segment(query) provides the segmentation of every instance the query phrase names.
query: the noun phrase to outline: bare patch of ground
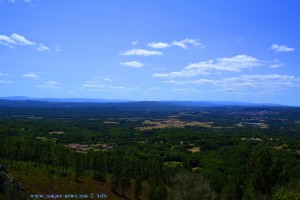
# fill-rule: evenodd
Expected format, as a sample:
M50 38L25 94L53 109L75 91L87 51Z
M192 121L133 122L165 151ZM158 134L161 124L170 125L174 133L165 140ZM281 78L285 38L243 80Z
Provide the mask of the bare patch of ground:
M145 120L143 123L143 125L147 125L143 127L138 127L136 128L142 131L155 129L170 128L183 128L187 126L199 126L209 128L211 128L213 124L213 122L202 122L192 121L188 122L182 121L175 119L169 119L165 120L157 120L153 121L149 120Z
M102 123L106 124L120 124L120 123L113 121L106 121Z
M60 131L52 131L47 133L51 134L49 135L55 134L59 134L57 135L61 134L64 134L66 132Z
M66 147L74 151L81 153L86 153L89 149L90 151L90 149L95 151L100 150L107 150L112 148L113 147L108 144L83 144L74 143L70 144L67 144Z
M243 127L248 126L257 127L263 129L267 129L269 127L268 124L260 122L256 123L250 122L241 122L237 124L234 126L239 127Z
M182 162L172 161L167 161L169 162L164 162L164 165L170 167L181 167L182 166Z
M195 167L193 168L192 169L193 173L194 171L198 171L202 169L199 167Z
M186 150L193 152L191 153L201 152L201 151L200 147L194 147L192 148Z
M283 144L281 145L272 147L275 149L278 150L283 150L288 148L288 145L287 144Z
M37 136L36 138L40 140L53 142L56 143L57 138L49 138Z

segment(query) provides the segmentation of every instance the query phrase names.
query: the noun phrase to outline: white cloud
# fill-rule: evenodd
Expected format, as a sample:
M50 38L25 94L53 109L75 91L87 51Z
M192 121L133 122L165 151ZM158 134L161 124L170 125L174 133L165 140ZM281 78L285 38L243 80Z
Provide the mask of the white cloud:
M40 43L38 48L36 49L39 51L49 51L50 49L46 46L41 43Z
M199 39L183 39L185 40L177 41L173 41L173 42L169 44L170 43L160 42L153 42L148 44L147 46L154 48L166 48L172 46L176 46L187 49L189 45L196 46L204 47L204 46L200 41Z
M11 47L9 48L13 48L13 46L12 45L17 43L15 42L17 41L15 41L11 38L5 35L0 35L0 44L2 44Z
M76 93L78 92L74 90L70 90L67 92L72 93Z
M40 78L38 74L39 73L26 73L21 75L26 78L34 78L35 79Z
M133 40L132 45L134 45L134 46L138 44L138 41L134 41Z
M36 87L44 88L51 89L57 89L61 88L59 82L53 81L46 81L48 82L44 82L44 83L40 85L36 85Z
M35 45L35 42L32 42L26 39L25 37L15 33L11 35L11 39L13 39L17 44L24 45Z
M104 78L103 81L111 82L112 80L113 79L106 77L108 78Z
M278 68L285 65L284 63L278 63L270 65L270 68Z
M277 68L281 67L285 65L285 63L281 62L279 61L281 60L276 59L274 60L273 60L272 64L271 62L269 67L272 68Z
M160 42L156 42L158 43L151 42L153 43L149 43L147 46L154 48L166 48L170 46L168 43Z
M193 77L199 75L203 75L216 73L227 72L239 72L245 69L249 69L262 65L262 63L257 59L253 57L246 55L235 55L237 56L227 58L227 57L222 58L218 58L214 60L203 61L198 63L194 63L190 64L183 69L182 71L166 73L155 73L154 72L153 77L163 77L167 78L174 77Z
M24 2L28 3L32 3L32 1L30 0L24 0Z
M2 73L0 73L0 76L8 76L8 74Z
M10 35L12 36L0 35L0 44L7 46L11 48L13 48L18 45L22 45L31 46L38 45L34 42L30 41L23 36L15 33L14 33ZM41 43L39 43L39 45L36 49L39 51L46 51L51 49ZM58 52L59 49L59 46L55 48Z
M164 83L168 83L172 84L181 85L194 84L199 85L210 84L214 84L215 82L215 80L205 79L197 79L199 80L185 81L179 81L175 80L163 81Z
M223 88L227 88L230 87L234 89L243 90L249 88L254 88L258 90L271 91L275 90L284 89L287 87L294 86L299 83L299 79L298 79L293 76L285 75L271 74L265 75L258 74L254 75L242 75L242 76L223 79L214 83L216 84Z
M137 68L145 66L143 65L145 64L135 61L129 61L131 62L126 62L120 63L121 65L130 66L128 67L133 67Z
M188 45L196 46L200 46L203 47L202 43L198 40L200 39L187 39L179 41L174 41L173 40L172 45L187 49L188 47Z
M269 74L265 75L259 74L253 75L243 75L236 77L232 77L220 79L203 79L184 81L178 81L174 80L166 81L164 82L179 85L186 85L190 84L195 85L210 85L214 86L218 88L222 91L246 91L250 89L254 89L258 91L263 91L267 92L281 90L294 86L299 86L300 80L294 76L274 74Z
M133 50L129 50L125 52L121 53L121 55L129 56L133 55L144 56L150 56L159 55L163 55L163 53L158 51L152 51L141 49L131 49Z
M10 47L10 48L14 48L15 45L29 45L31 46L37 44L34 42L32 42L25 38L25 37L15 33L14 32L11 36L1 35L0 36L0 44Z
M274 52L291 52L295 50L295 48L291 48L286 45L271 44L273 45L269 48L276 51Z
M13 83L11 82L13 81L0 80L0 83L7 84Z
M99 81L86 81L82 84L81 88L84 90L94 91L98 91L102 90L107 86Z
M114 90L119 90L124 92L128 92L136 90L139 90L139 87L132 87L118 86L110 86L107 88Z
M12 83L12 81L0 80L0 84L8 84ZM8 76L8 74L2 73L0 73L0 76Z
M197 92L197 89L193 88L175 88L171 89L171 92Z
M60 50L60 45L58 44L56 44L55 51L60 51L61 49Z
M159 87L152 87L148 89L152 90L161 90L161 88Z

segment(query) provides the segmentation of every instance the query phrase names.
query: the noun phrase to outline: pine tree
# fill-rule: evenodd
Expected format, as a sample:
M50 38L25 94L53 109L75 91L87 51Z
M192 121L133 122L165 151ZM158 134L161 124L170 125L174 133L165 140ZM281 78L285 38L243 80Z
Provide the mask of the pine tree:
M138 175L135 181L135 198L138 199L139 199L142 192L142 178L139 176Z

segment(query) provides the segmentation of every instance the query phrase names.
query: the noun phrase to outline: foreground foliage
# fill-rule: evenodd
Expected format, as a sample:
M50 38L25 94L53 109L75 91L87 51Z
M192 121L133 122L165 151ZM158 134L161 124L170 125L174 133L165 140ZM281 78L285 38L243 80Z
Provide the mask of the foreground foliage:
M137 108L107 108L102 108L0 108L0 162L4 163L11 173L23 179L25 188L33 193L54 192L69 193L67 185L87 184L98 185L94 190L106 192L113 198L148 199L277 199L299 199L300 163L300 124L300 109L296 108L267 107L251 108L246 107L202 108ZM175 116L178 121L198 121L213 124L209 127L191 126L180 128L148 129L142 132L136 127L142 127L145 120L165 120ZM113 148L107 149L92 149L76 152L65 146L72 143L87 144L106 144ZM58 185L62 182L65 187L57 188L53 184L49 184L48 188L40 189L33 184L53 180ZM40 174L36 177L32 178L32 172ZM73 192L80 191L75 189L69 189Z

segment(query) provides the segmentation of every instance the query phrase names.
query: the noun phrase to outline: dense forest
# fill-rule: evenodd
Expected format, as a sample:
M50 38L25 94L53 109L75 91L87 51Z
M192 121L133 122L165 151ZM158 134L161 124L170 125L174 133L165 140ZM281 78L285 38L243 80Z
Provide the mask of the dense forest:
M279 106L205 106L172 104L165 102L98 103L84 104L64 103L46 106L40 102L6 102L10 104L1 104L0 113L0 172L14 176L22 185L22 192L15 185L5 186L5 177L0 176L0 199L39 199L40 197L31 195L70 194L87 194L86 198L98 198L117 199L139 199L158 200L171 199L175 200L206 199L300 199L300 108ZM11 106L16 103L20 106Z

